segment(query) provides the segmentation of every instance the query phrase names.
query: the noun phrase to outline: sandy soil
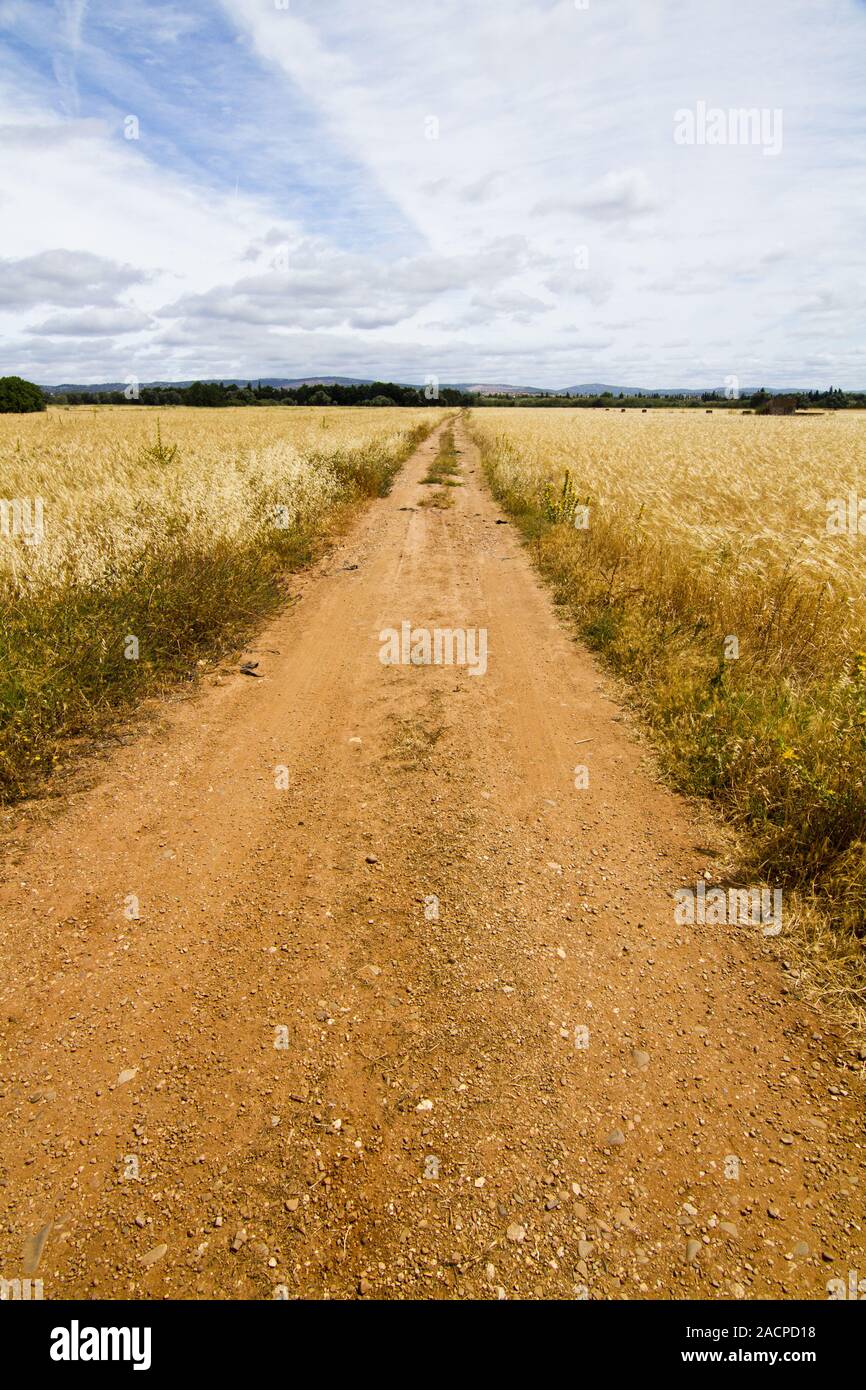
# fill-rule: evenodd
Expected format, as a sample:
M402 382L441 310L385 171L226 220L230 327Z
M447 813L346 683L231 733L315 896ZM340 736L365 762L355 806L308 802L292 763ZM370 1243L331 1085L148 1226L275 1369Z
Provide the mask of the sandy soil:
M297 600L254 644L261 680L230 670L104 759L94 786L72 793L60 814L37 808L17 818L0 900L0 1277L42 1277L46 1297L826 1298L827 1280L866 1273L862 1083L841 1041L794 997L772 944L753 926L677 926L672 893L713 868L718 831L660 784L599 670L568 636L518 541L483 487L475 450L459 426L463 483L450 510L420 507L435 435L409 461L389 498L374 503L324 561L296 582ZM486 628L490 650L484 676L455 665L382 665L379 634L406 621L415 627ZM575 766L589 768L589 787L575 787Z

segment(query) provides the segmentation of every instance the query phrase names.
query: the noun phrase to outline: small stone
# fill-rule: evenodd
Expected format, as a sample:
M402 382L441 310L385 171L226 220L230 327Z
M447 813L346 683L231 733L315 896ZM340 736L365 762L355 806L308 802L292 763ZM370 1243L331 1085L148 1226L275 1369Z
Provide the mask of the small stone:
M147 1268L149 1268L163 1259L168 1249L167 1244L162 1244L153 1248L145 1254L139 1257L142 1264Z
M23 1256L24 1271L27 1276L31 1276L35 1274L39 1266L46 1242L53 1226L53 1222L48 1222L24 1241Z
M300 1202L298 1198L292 1198L286 1200L285 1207L290 1212L296 1212L299 1208Z
M701 1242L695 1239L688 1240L686 1248L686 1259L688 1263L692 1263L696 1262L701 1251Z
M616 1147L623 1146L626 1142L624 1133L621 1129L617 1128L609 1134L605 1142L605 1147Z
M635 1049L632 1054L635 1063L639 1070L643 1070L648 1068L650 1063L650 1053L639 1049Z
M585 1260L593 1254L593 1242L585 1239L578 1240L578 1253L581 1260Z
M370 854L365 857L365 863L372 865L377 864L379 861L377 856Z
M794 1247L792 1253L795 1258L804 1258L810 1255L810 1245L805 1241L799 1241Z
M359 1280L358 1285L358 1294L363 1297L369 1296L372 1291L372 1286L370 1282L367 1278L362 1276Z
M433 1104L432 1100L426 1099L422 1099L416 1107L416 1112L428 1112L433 1110Z
M738 1228L735 1223L725 1221L719 1222L719 1229L734 1239L738 1239L739 1235Z
M515 1223L509 1226L506 1233L509 1241L520 1244L525 1240L526 1234L525 1226Z
M231 1247L232 1251L237 1252L247 1243L248 1237L246 1229L242 1228L237 1231Z
M120 1086L125 1085L134 1079L138 1072L138 1068L133 1068L131 1069L125 1069L119 1074L116 1085Z

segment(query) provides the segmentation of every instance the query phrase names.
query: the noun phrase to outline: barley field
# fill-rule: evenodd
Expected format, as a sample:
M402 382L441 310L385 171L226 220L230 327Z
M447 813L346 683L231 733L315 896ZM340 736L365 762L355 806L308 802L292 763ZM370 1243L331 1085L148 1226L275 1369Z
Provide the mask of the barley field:
M284 595L284 575L309 559L341 509L362 498L382 494L408 453L441 417L437 409L220 408L59 407L34 415L0 415L0 795L8 801L33 790L65 755L69 741L101 729L114 710L193 672L197 662L230 651Z
M866 535L859 534L848 503L866 487L866 416L856 412L782 418L727 412L502 409L474 410L471 422L493 491L519 522L577 630L627 682L653 733L665 770L678 787L711 798L753 838L757 867L768 880L792 887L820 905L833 929L860 942L866 927Z

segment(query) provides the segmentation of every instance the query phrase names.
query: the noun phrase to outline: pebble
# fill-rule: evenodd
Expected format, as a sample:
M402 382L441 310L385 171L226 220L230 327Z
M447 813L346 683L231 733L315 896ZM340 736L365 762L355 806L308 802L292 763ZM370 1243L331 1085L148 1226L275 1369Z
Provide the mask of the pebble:
M520 1244L525 1240L526 1234L526 1230L524 1226L518 1223L514 1223L508 1227L506 1234L508 1239L513 1242Z
M167 1244L162 1244L155 1247L140 1257L140 1261L147 1269L161 1260L167 1252L168 1248Z

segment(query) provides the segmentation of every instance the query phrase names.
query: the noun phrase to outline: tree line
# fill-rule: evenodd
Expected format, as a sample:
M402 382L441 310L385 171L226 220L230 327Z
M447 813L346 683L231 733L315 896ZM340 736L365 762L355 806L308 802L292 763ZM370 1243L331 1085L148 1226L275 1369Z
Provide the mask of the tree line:
M433 405L553 408L655 409L660 408L723 408L752 410L759 414L790 414L801 409L866 409L866 392L835 389L773 394L764 388L732 399L716 391L698 394L675 393L663 395L606 391L595 396L561 395L486 395L462 391L452 387L416 387L383 382L349 385L278 387L264 383L194 382L187 386L147 386L109 391L87 390L48 393L18 376L0 377L0 413L23 413L44 410L48 403L59 405L136 405L151 406L236 407L260 405L410 407Z
M180 405L211 408L267 405L329 406L392 406L463 405L473 403L474 399L453 388L441 387L436 395L430 388L405 386L386 382L352 385L277 387L268 384L248 382L245 386L219 382L194 382L188 386L143 386L133 391L79 391L51 395L53 403L74 405L87 404L165 406Z

